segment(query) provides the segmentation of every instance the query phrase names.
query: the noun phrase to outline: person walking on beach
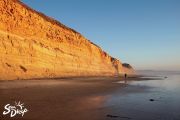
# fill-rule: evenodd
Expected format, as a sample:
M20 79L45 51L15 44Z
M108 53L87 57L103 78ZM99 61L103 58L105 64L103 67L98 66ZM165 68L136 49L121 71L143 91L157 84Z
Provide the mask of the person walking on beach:
M126 81L127 77L127 74L125 72L124 77L124 81L126 85L127 81L127 79Z
M126 80L127 77L127 74L125 72L124 76Z

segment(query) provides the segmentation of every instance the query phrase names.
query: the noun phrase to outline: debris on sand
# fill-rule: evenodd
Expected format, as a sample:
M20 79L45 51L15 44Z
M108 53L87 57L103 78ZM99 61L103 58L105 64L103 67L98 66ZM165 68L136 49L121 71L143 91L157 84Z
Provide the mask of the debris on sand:
M149 99L149 101L153 101L152 102L156 100L152 99Z
M108 117L115 118L120 117L118 116L113 115L107 114L109 115L105 115Z
M132 119L129 117L124 117L126 116L122 117L124 116L119 116L113 115L108 114L108 115L105 116L112 118L121 118L128 119Z

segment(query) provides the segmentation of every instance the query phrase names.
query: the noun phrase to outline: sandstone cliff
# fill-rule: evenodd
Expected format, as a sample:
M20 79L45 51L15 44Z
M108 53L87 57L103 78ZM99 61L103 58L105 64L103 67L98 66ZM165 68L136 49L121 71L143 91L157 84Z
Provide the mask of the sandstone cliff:
M0 0L0 80L22 79L41 78L52 78L56 77L77 76L109 76L119 74L126 72L133 75L134 71L133 68L129 68L122 65L120 61L112 57L105 52L99 47L88 40L79 33L72 29L67 27L59 22L53 19L48 17L41 13L35 11L24 4L17 0Z

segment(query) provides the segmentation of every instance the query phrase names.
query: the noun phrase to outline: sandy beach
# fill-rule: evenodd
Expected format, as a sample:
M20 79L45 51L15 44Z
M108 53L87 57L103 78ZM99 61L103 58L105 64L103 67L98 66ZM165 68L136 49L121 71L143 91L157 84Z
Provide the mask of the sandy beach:
M29 119L33 120L42 119L52 120L61 119L65 120L84 119L90 119L88 120L97 119L100 117L102 117L100 113L104 110L101 108L104 101L109 94L116 89L124 86L120 84L111 83L118 81L118 78L72 78L70 79L48 80L30 80L8 81L0 81L0 97L1 95L0 104L0 111L2 112L5 104L10 103L14 104L14 101L20 101L24 103L29 110L29 112L22 117L18 117L18 119ZM8 119L10 117L8 116L1 116L1 120L5 117L4 119ZM99 109L102 109L101 112L98 112Z
M16 101L20 101L25 104L26 107L29 111L22 117L18 115L12 119L33 120L37 120L41 119L46 120L55 120L59 119L64 120L109 120L120 119L124 120L128 119L139 120L162 120L177 120L180 118L180 114L177 113L180 109L180 104L176 101L180 100L178 95L174 96L175 95L170 93L174 91L170 90L168 91L163 87L163 84L167 84L170 81L168 80L176 77L171 76L170 78L161 80L143 80L139 78L134 81L132 79L128 80L126 84L121 79L112 77L76 78L49 80L29 80L7 81L0 81L0 110L2 114L4 106L9 103L13 104L15 100ZM10 119L9 115L1 115L1 119L4 120ZM166 94L170 95L167 98ZM173 97L169 98L171 94Z

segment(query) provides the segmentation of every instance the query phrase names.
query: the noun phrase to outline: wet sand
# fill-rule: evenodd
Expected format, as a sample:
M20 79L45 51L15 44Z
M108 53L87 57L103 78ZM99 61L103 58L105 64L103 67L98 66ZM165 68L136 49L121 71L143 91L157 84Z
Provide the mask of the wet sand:
M89 120L102 118L106 113L103 107L104 102L106 98L112 92L116 89L124 85L112 83L118 81L118 78L70 78L72 79L46 80L29 80L7 81L0 81L0 97L1 95L0 104L0 110L2 114L4 106L8 103L14 103L14 101L19 101L23 102L29 111L24 115L23 119L34 120L42 119L45 120L55 120L59 119L64 120L85 120L83 119ZM0 116L6 119L10 118L9 116ZM18 119L22 119L22 117L18 117Z
M160 79L158 80L152 80L144 78L131 78L124 82L118 82L123 80L122 79L111 77L90 77L86 78L78 78L42 80L28 80L6 81L0 81L0 112L2 113L4 109L4 105L9 103L13 105L15 101L19 101L23 102L25 107L29 110L23 117L19 116L13 117L13 119L32 120L117 120L128 120L126 119L139 120L176 120L180 119L180 115L176 112L180 112L180 105L176 100L180 100L178 97L172 96L171 91L164 90L162 86L165 80ZM4 115L0 114L0 120L6 120L11 119L8 115ZM166 94L171 94L167 97ZM152 85L153 82L156 85ZM176 95L179 95L178 91ZM175 98L168 98L173 97Z

